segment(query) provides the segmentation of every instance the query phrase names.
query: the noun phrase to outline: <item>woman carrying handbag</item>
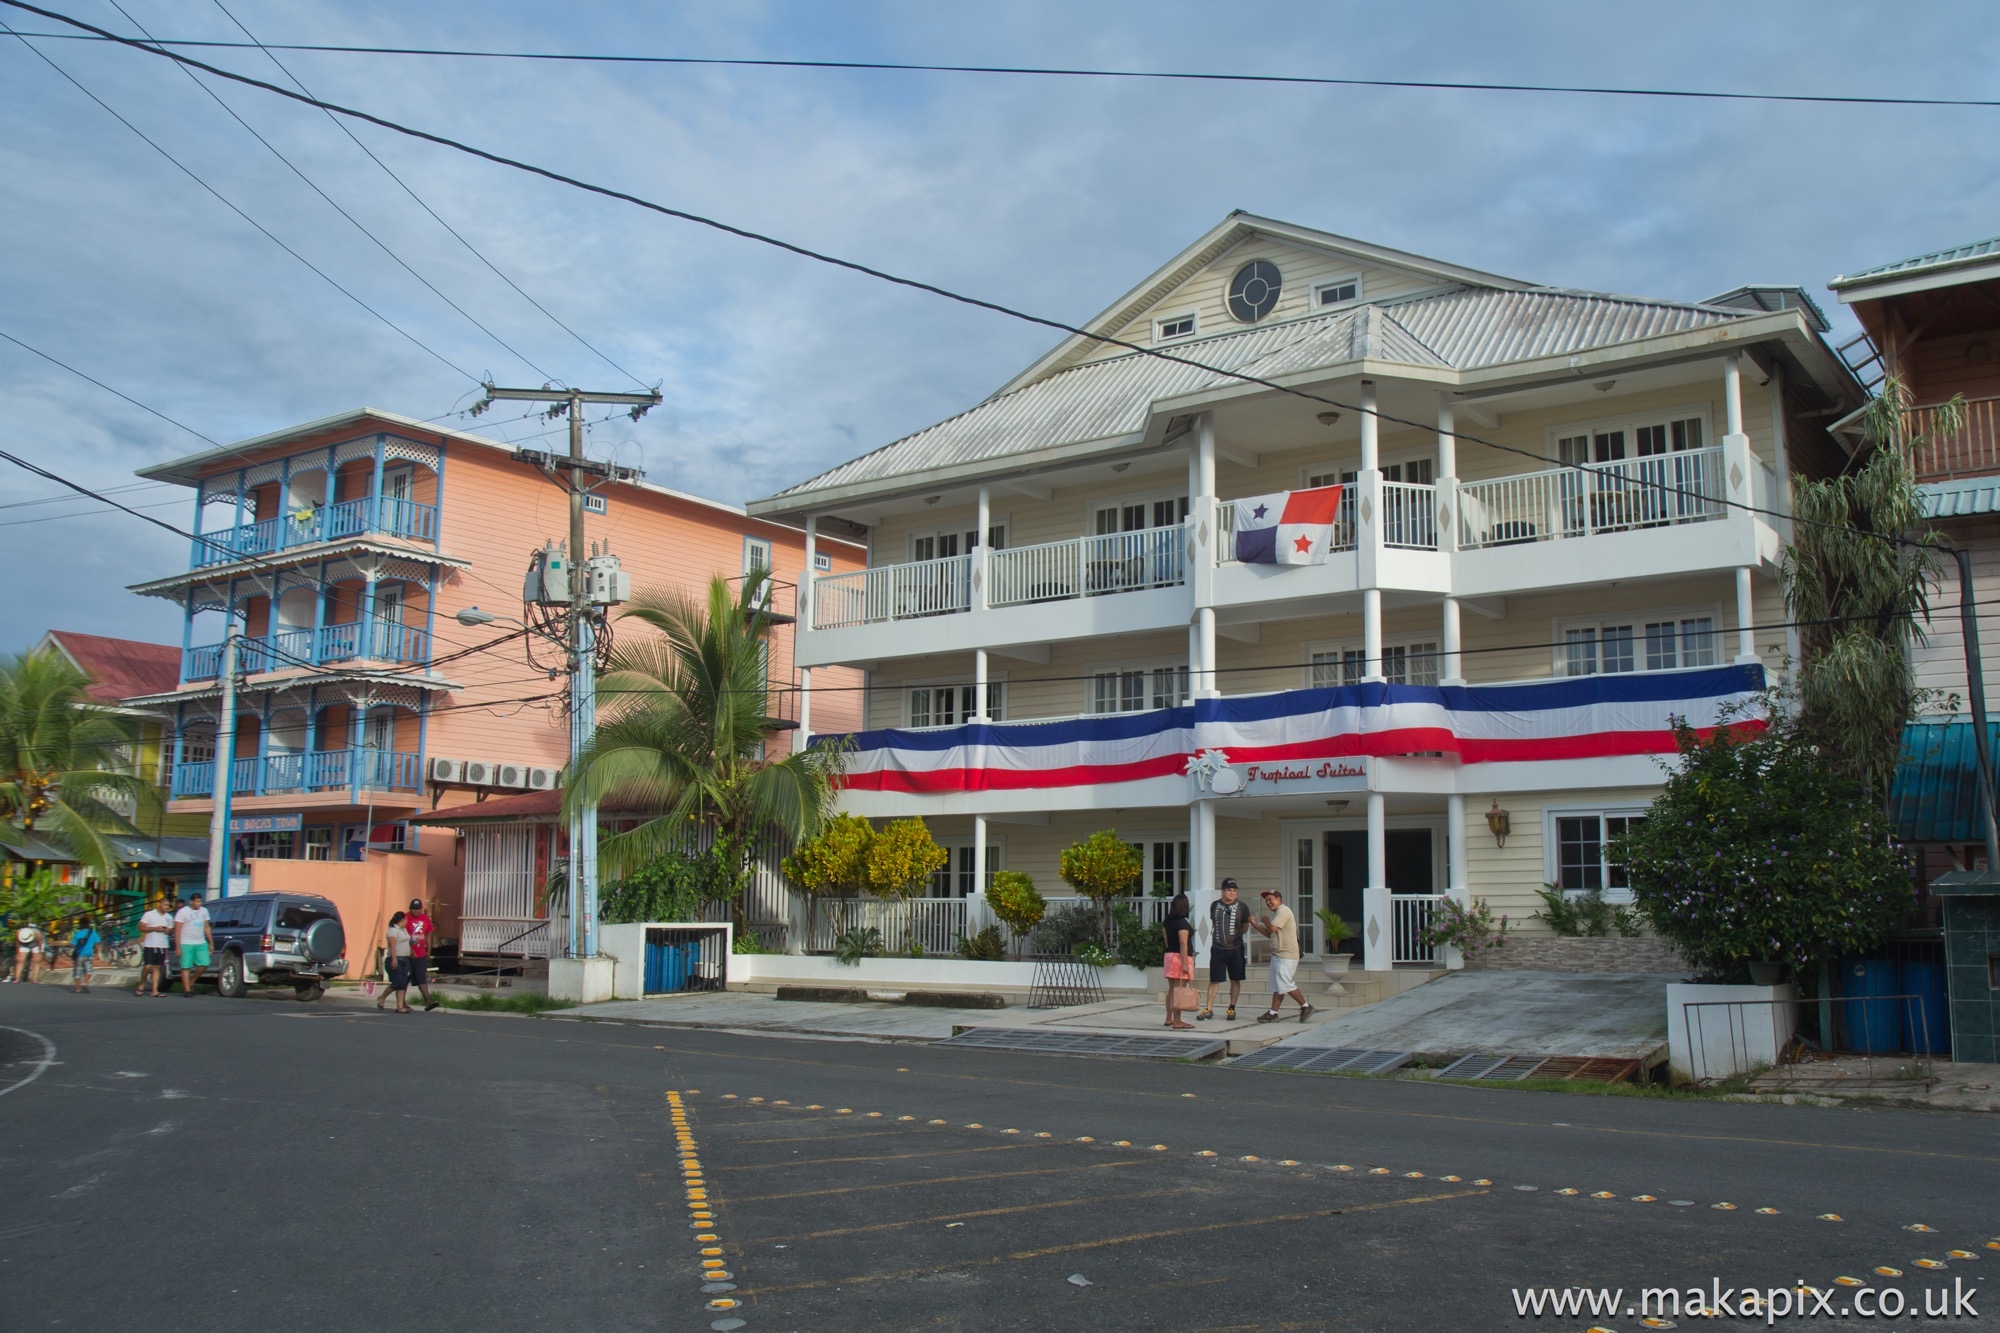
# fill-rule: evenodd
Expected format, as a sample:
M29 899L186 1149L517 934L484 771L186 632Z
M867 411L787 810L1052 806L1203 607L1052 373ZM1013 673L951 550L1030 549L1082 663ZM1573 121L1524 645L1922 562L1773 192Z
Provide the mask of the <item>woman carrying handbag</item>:
M1167 1029L1192 1030L1192 1025L1182 1020L1181 1015L1197 1007L1197 998L1194 988L1193 933L1190 918L1191 904L1187 893L1181 892L1172 899L1163 928L1166 950L1162 964L1167 985L1165 1008Z

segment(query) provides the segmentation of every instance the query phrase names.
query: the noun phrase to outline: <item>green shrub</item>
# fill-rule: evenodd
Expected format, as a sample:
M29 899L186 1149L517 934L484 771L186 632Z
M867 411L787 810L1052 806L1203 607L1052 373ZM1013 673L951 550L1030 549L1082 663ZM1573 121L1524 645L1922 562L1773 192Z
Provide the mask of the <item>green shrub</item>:
M1086 940L1098 940L1101 930L1098 910L1089 903L1068 903L1048 912L1029 937L1029 946L1032 952L1045 955L1067 955L1073 953L1076 946Z
M1144 862L1137 848L1123 840L1114 829L1098 830L1085 840L1064 849L1060 857L1060 873L1063 880L1100 906L1100 940L1108 934L1110 926L1109 905L1114 898L1137 894Z
M605 924L648 922L690 922L698 919L706 885L708 866L672 851L646 864L627 878L605 886L600 909L600 921Z
M1018 942L1031 933L1042 920L1046 912L1046 901L1028 874L1015 871L999 871L993 875L986 897L989 906Z
M878 929L871 927L856 927L840 933L834 940L833 955L837 963L846 966L858 966L863 958L880 956L882 952L882 938Z
M1106 967L1114 965L1119 959L1100 942L1094 939L1082 941L1075 947L1074 956L1078 961L1097 967Z
M946 865L950 855L934 840L922 818L913 817L891 821L875 834L866 851L864 859L865 880L869 891L879 897L906 900L927 885L933 873Z
M765 955L775 952L765 946L759 937L754 932L744 931L737 934L734 939L731 952L737 955Z
M973 961L1004 961L1006 954L1006 940L999 926L989 925L970 936L961 935L956 946L956 954L962 959Z
M1143 969L1161 966L1166 951L1163 930L1147 927L1133 908L1119 903L1112 908L1118 958L1127 965Z

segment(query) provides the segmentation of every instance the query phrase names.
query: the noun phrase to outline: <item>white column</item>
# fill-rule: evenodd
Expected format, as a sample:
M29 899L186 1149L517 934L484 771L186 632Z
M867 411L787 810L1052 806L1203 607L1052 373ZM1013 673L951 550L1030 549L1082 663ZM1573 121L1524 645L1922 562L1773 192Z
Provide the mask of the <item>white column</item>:
M1216 447L1213 412L1204 412L1200 417L1197 450L1196 454L1195 493L1201 495L1214 495L1216 485Z
M1195 925L1195 950L1197 966L1207 967L1210 940L1207 930L1209 905L1218 898L1219 869L1217 864L1215 811L1213 800L1198 800L1191 805L1189 892Z
M1362 411L1359 424L1360 438L1360 470L1371 470L1379 468L1379 423L1377 415L1377 390L1373 381L1363 379L1361 383L1361 403Z
M1738 648L1737 661L1742 662L1757 661L1754 632L1752 583L1752 570L1748 567L1738 567L1735 572L1736 614L1738 629Z
M1437 412L1438 430L1436 473L1439 479L1456 477L1455 428L1455 408L1447 401L1440 400Z
M1217 677L1215 613L1212 607L1202 607L1197 610L1195 624L1198 673L1190 683L1190 693L1196 697L1214 697L1220 693Z
M1460 904L1470 905L1467 844L1466 803L1464 795L1454 793L1447 797L1447 895ZM1454 947L1447 947L1445 961L1448 968L1463 968L1463 955Z
M969 553L973 564L971 609L976 612L985 610L989 604L990 554L988 550L991 524L990 489L982 484L977 493L976 524L973 550ZM982 688L980 717L984 721L984 693Z
M967 905L966 934L974 933L986 924L989 915L986 898L986 890L988 877L987 854L988 833L986 816L975 815L973 821L973 882Z
M1731 353L1725 358L1724 375L1724 386L1726 433L1734 435L1744 434L1741 383L1741 353Z
M810 612L814 579L816 574L817 540L817 515L809 514L805 516L804 565L799 579L798 596L799 629L804 629L812 625Z
M990 721L988 710L989 664L989 657L986 649L975 649L974 660L975 692L973 720L982 723Z
M1378 681L1384 679L1382 657L1381 591L1377 588L1363 589L1364 647L1364 681Z
M811 668L800 668L798 673L800 679L797 722L799 739L798 748L803 751L811 739Z
M1370 791L1367 800L1367 883L1364 888L1363 921L1360 928L1363 942L1364 970L1371 971L1389 971L1393 962L1393 916L1390 891L1386 885L1386 817L1385 798L1382 793Z
M1461 632L1461 611L1459 601L1454 597L1445 597L1442 605L1440 678L1442 684L1453 685L1463 684Z

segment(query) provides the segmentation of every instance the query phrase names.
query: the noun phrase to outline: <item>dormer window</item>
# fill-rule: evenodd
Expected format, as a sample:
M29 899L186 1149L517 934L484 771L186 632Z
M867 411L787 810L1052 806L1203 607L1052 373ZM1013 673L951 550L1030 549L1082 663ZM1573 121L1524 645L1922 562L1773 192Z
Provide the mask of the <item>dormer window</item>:
M1352 303L1360 299L1361 283L1358 275L1351 275L1315 284L1313 291L1313 309L1319 310Z
M1155 319L1154 342L1164 342L1190 338L1195 335L1197 327L1197 315L1191 311L1162 317Z

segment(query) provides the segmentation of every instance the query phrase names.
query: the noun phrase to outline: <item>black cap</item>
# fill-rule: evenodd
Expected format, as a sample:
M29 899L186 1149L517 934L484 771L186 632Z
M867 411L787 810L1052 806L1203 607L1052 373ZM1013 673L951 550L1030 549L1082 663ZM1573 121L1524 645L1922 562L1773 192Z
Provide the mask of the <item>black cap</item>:
M423 901L420 899L413 899L409 905L409 909L413 911L421 911L423 907Z
M1226 878L1221 881L1220 888L1235 888L1239 887L1235 878Z

